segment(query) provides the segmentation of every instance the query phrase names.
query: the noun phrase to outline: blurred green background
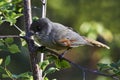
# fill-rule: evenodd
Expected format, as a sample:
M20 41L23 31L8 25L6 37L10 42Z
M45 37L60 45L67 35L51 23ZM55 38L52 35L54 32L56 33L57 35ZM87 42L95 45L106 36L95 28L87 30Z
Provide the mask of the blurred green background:
M119 29L120 31L120 24L119 26L120 20L120 0L48 0L47 5L47 17L53 21L56 22L58 22L67 26L71 27L81 35L94 39L106 44L106 45L110 46L110 50L102 48L87 46L80 46L82 47L72 49L69 53L65 55L66 57L74 62L90 69L97 69L97 63L105 63L109 64L109 63L118 61L120 59L119 55L120 57L120 34ZM10 66L9 67L10 70L14 73L18 74L22 72L28 71L30 70L29 57L26 48L21 46L19 39L15 39L17 43L21 49L22 50L20 54L11 54L12 58L12 61ZM57 80L82 80L82 71L74 67L72 67L68 69L64 69L58 72L52 74L47 76L51 79L50 80L57 78ZM5 23L0 26L0 35L11 34L18 34L20 33L13 28L15 27L10 27L8 23ZM32 13L33 17L36 16L41 17L41 5L40 0L32 0ZM88 78L85 80L112 80L112 79L101 76L100 76L93 74L87 72L86 78ZM18 19L17 24L18 25L19 25L22 30L24 30L23 21L23 17L22 17ZM0 53L0 57L4 57L3 58L10 53L2 51ZM18 4L21 5L23 4ZM19 61L19 65L18 63Z

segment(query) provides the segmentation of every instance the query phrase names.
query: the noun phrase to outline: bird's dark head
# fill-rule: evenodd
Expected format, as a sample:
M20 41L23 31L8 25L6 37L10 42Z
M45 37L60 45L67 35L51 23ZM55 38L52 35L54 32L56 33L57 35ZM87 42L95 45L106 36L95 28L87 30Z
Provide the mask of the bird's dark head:
M49 25L50 20L47 18L41 18L38 20L33 22L31 25L30 29L32 33L34 33L39 32L39 33L43 31L45 28L46 30Z

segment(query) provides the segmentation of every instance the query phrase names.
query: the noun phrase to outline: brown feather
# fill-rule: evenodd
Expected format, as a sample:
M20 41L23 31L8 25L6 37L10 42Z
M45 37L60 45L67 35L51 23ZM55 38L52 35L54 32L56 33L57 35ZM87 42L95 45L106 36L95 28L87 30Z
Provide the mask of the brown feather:
M104 47L108 49L110 49L110 47L100 42L96 41L95 40L84 37L83 38L91 44L99 47Z

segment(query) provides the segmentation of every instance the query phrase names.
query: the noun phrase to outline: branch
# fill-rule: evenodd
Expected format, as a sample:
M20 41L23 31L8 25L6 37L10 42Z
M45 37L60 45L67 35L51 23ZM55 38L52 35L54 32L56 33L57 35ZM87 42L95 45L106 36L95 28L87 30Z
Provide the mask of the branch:
M16 37L20 38L22 36L16 35L0 35L0 38L12 38Z
M29 28L30 30L30 26L32 22L31 11L31 1L29 0L23 0L24 2L24 18L25 22L26 34L25 38L28 44L28 46L30 57L32 71L34 80L42 80L42 74L41 76L40 72L37 59L37 53L35 51L34 44L34 40L33 42L30 32Z
M85 77L85 72L89 72L94 74L103 76L108 77L110 77L114 79L115 80L119 80L119 79L116 75L112 74L109 74L103 73L97 70L92 70L79 65L71 61L64 57L62 57L62 59L70 63L71 65L80 69L83 71L83 77ZM47 48L44 49L44 50L51 53L52 54L53 54L59 57L60 55L56 52Z

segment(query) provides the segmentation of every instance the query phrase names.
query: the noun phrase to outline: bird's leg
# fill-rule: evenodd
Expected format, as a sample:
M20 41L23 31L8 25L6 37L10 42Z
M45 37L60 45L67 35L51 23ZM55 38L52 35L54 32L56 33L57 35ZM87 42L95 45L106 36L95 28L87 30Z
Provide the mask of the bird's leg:
M63 58L65 54L69 52L68 51L72 48L67 48L61 55Z
M68 48L63 52L60 54L59 59L62 59L67 52L68 54L68 51L72 48L70 47Z

